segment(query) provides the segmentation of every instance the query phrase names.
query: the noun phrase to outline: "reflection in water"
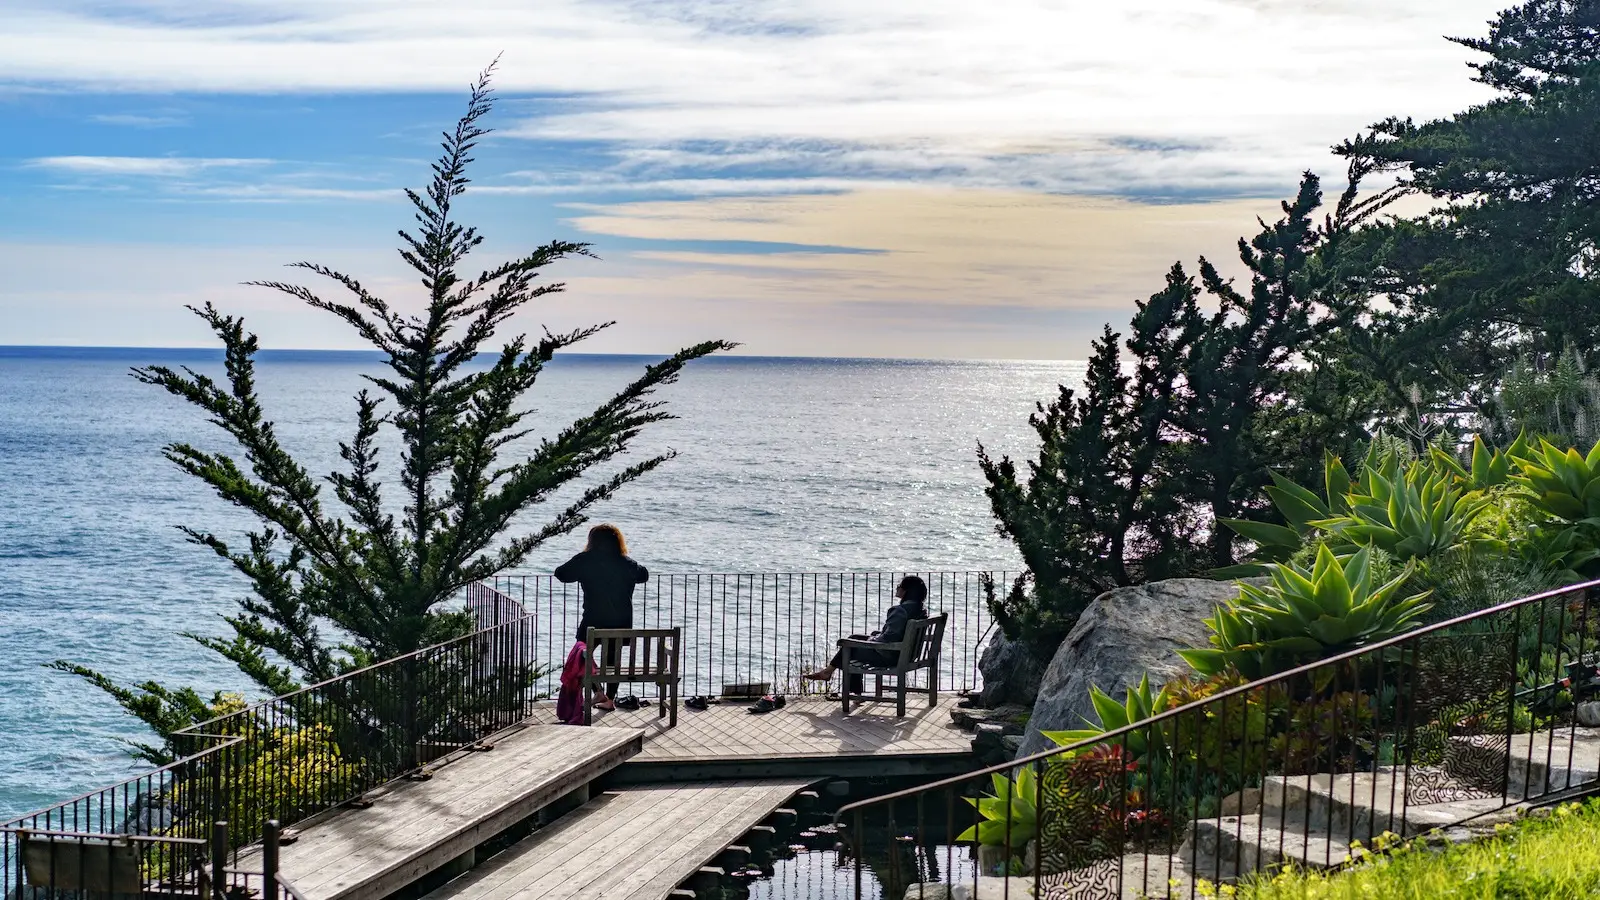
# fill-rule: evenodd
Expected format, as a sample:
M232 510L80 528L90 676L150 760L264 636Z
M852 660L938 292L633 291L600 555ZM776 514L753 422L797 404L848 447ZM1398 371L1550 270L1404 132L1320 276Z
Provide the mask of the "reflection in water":
M920 844L907 835L891 843L881 829L871 829L862 842L868 852L858 865L849 845L828 824L832 814L820 813L807 816L809 827L790 837L791 843L722 882L720 900L853 900L902 900L910 886L919 883L972 883L976 867L968 848L934 843Z

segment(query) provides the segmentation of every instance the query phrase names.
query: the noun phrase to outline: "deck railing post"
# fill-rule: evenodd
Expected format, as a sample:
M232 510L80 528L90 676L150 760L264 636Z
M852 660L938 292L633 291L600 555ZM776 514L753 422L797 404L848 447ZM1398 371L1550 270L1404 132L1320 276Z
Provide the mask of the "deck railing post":
M227 894L227 879L228 825L227 821L216 821L213 825L211 839L211 878L213 898L217 900L224 900Z
M263 900L278 900L279 888L277 877L279 869L279 848L280 830L278 820L272 819L265 822L263 837Z

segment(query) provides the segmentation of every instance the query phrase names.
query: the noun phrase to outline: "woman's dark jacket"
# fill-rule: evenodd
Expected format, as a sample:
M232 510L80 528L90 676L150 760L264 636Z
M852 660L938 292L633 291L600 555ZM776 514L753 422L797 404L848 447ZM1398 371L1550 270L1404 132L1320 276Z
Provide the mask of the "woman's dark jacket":
M927 618L926 609L922 603L903 600L889 610L883 626L871 639L876 642L891 643L902 641L905 637L908 625L911 621Z
M554 570L554 576L562 583L579 583L583 591L583 611L576 638L583 641L588 628L631 628L633 624L632 597L635 585L648 581L648 569L627 556L584 550Z

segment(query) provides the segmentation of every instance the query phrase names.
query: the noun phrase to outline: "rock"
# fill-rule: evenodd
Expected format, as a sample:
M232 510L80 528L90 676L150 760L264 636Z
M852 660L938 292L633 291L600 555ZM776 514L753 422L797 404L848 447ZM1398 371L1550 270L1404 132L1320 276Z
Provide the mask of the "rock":
M1000 724L1004 729L1006 734L1023 734L1023 724L1031 711L1026 707L1010 704L1005 704L992 708L978 708L966 709L958 708L951 710L952 723L963 731L972 732L981 724Z
M1038 694L1045 667L1038 655L1022 642L1009 640L997 629L981 656L978 665L983 687L978 698L979 706L993 707L1009 703L1027 707L1033 704Z
M1586 701L1578 704L1575 712L1578 723L1586 727L1600 727L1600 701Z
M1262 799L1262 791L1258 788L1246 788L1228 795L1221 800L1219 815L1225 817L1236 817L1255 814L1261 811Z
M1237 583L1199 579L1175 579L1109 591L1092 601L1056 652L1045 673L1019 755L1030 755L1055 746L1040 731L1081 728L1085 719L1095 720L1089 695L1091 684L1120 700L1126 688L1136 685L1147 672L1154 686L1190 670L1174 650L1205 645L1209 634L1203 622L1218 606L1238 596Z

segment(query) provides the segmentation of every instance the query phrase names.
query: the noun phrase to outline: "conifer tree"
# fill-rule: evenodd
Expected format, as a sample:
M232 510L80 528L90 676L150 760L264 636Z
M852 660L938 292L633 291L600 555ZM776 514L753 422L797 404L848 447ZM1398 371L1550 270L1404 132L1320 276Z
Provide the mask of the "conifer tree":
M1248 292L1236 287L1203 258L1198 281L1178 263L1167 273L1165 288L1138 305L1125 342L1109 328L1093 346L1082 394L1066 389L1029 419L1042 447L1023 475L1008 457L995 462L980 445L979 460L998 530L1017 545L1028 571L1001 597L990 591L990 606L1009 637L1024 636L1039 647L1053 647L1097 594L1111 588L1227 567L1234 562L1234 532L1215 523L1224 518L1270 518L1276 513L1261 499L1269 468L1300 474L1320 464L1324 452L1346 452L1367 435L1363 427L1370 416L1348 415L1347 402L1335 395L1360 381L1336 365L1319 374L1325 343L1342 335L1343 320L1324 302L1338 282L1339 254L1350 233L1393 200L1391 191L1359 197L1360 167L1353 167L1348 187L1331 213L1317 221L1323 200L1318 177L1306 172L1295 198L1282 204L1283 217L1239 244L1240 259L1251 275Z
M1356 277L1371 305L1371 324L1355 346L1398 398L1420 385L1429 403L1486 405L1493 397L1499 379L1525 357L1538 366L1552 363L1569 346L1585 351L1600 342L1600 119L1600 0L1530 0L1499 14L1485 38L1454 38L1455 42L1488 56L1474 65L1476 80L1499 93L1493 100L1449 117L1418 124L1407 118L1391 118L1335 149L1347 157L1396 175L1403 190L1439 202L1431 214L1384 223L1367 231L1358 242L1366 259Z
M353 432L338 448L345 467L318 479L282 445L256 390L256 339L239 319L206 304L193 310L213 331L225 350L225 378L158 365L134 369L134 377L200 408L239 447L237 456L178 441L163 451L171 462L260 523L241 547L200 526L181 525L189 540L226 561L247 579L253 592L227 620L229 637L190 636L228 659L266 693L275 695L466 633L468 620L448 605L463 587L516 566L544 542L580 526L591 508L671 458L671 452L623 463L619 459L645 427L670 417L654 394L693 360L735 346L723 341L700 342L650 366L610 400L512 460L504 455L530 432L526 400L553 354L605 329L611 322L530 341L519 335L490 351L495 336L519 310L564 285L538 282L541 271L566 257L590 255L585 244L555 241L473 275L463 270L467 256L484 238L458 219L455 203L468 187L467 171L492 105L491 67L475 82L465 114L444 138L428 189L406 192L415 213L416 231L401 231L401 258L420 278L427 305L415 316L371 292L355 278L313 262L294 266L330 281L348 296L333 300L296 283L254 282L336 316L382 354L385 373L364 376L371 387L357 394ZM192 691L168 691L153 683L125 690L87 667L60 660L55 666L87 678L164 736L213 708ZM586 487L538 528L519 530L518 517L609 462L618 466ZM398 494L381 479L380 451L391 434L399 448Z

